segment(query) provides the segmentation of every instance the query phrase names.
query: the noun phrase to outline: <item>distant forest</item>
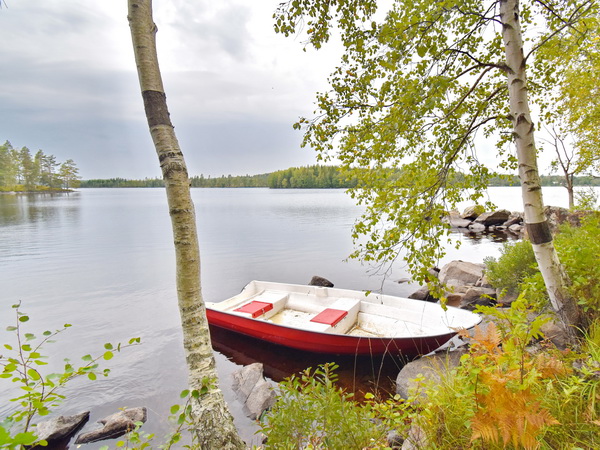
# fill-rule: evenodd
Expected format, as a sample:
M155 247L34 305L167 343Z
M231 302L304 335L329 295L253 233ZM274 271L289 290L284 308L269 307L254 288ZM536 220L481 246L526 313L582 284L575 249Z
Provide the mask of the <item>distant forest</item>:
M234 176L230 175L212 178L203 175L190 177L191 187L214 188L265 187L276 189L281 188L345 188L356 187L357 181L353 178L345 178L338 166L311 165L313 166L295 167L270 173L256 175ZM110 179L94 179L81 181L81 188L164 187L163 179L158 178L147 178L139 180L129 180L121 178L112 178ZM519 186L519 179L515 176L499 176L492 178L490 186ZM589 176L575 177L575 185L584 186L600 186L600 178ZM556 175L547 176L541 175L541 181L543 186L561 186L564 181L563 177ZM400 171L393 171L393 176L401 176Z
M34 155L28 147L14 148L8 140L4 144L0 144L0 192L29 192L52 191L75 188L79 186L79 170L72 159L68 159L64 162L59 162L54 155L46 154L40 149Z

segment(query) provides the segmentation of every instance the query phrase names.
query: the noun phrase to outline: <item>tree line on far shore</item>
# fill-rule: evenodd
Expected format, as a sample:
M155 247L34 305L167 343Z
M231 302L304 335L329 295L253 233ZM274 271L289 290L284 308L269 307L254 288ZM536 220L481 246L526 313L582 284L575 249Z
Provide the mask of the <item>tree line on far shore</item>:
M239 176L225 175L217 177L194 176L190 178L191 187L214 188L265 187L276 189L283 188L316 188L320 189L335 188L346 188L356 187L357 179L344 176L338 166L312 165L313 166L294 167L265 174ZM119 178L93 179L81 181L81 188L160 187L164 187L164 181L160 178L129 179ZM518 176L499 175L491 179L490 186L520 186ZM541 175L541 181L543 186L564 186L564 177L557 175ZM591 176L580 176L575 178L575 185L584 186L600 186L600 178ZM390 177L400 177L402 173L398 170L390 170ZM457 178L462 175L456 173Z
M80 183L79 171L74 161L69 159L62 163L58 162L55 156L46 154L40 149L33 155L28 147L14 148L8 140L5 143L0 145L0 191L16 191L20 192L27 191L37 191L60 190L79 187Z

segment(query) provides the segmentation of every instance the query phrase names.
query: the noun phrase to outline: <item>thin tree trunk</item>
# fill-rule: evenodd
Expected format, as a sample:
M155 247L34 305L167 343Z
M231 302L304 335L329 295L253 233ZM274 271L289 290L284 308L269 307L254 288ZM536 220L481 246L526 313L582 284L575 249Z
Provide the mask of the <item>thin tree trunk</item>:
M128 0L128 13L138 74L148 123L164 178L176 252L176 285L183 332L183 337L190 389L200 390L209 379L212 383L209 391L193 404L193 415L196 427L195 432L201 449L236 449L245 447L235 428L221 391L217 387L217 376L204 304L201 296L200 273L200 261L194 208L191 198L187 168L170 120L157 57L155 35L157 30L152 17L152 0Z
M567 295L566 290L568 279L560 262L553 244L553 238L545 214L538 168L534 136L534 125L529 111L526 74L526 62L524 57L522 37L519 19L519 0L500 0L500 15L503 26L503 37L505 48L511 116L519 166L519 175L521 183L526 227L540 271L543 277L552 306L562 321L565 329L571 337L575 336L575 329L580 323L580 312L574 300Z

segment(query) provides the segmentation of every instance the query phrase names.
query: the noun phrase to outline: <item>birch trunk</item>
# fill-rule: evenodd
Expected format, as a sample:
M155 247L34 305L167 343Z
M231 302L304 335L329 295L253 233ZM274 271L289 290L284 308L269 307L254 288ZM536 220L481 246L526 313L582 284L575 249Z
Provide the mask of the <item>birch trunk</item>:
M157 30L152 17L152 0L128 0L128 15L141 90L149 127L164 178L176 252L176 281L190 389L200 390L208 379L212 382L207 393L194 402L192 415L195 423L195 434L201 449L236 449L245 447L234 426L232 417L228 410L221 391L216 387L217 376L204 304L201 295L200 272L200 260L194 208L191 198L187 168L170 120L157 57L155 35Z
M534 137L534 126L529 109L526 74L526 61L524 57L522 37L519 16L519 0L500 0L500 15L503 26L503 39L505 48L510 106L510 110L517 153L526 227L532 244L537 263L543 277L552 306L562 321L566 331L572 338L575 334L575 328L580 324L580 314L576 302L566 294L568 280L554 247L552 235L545 215L540 181L537 164L537 158Z

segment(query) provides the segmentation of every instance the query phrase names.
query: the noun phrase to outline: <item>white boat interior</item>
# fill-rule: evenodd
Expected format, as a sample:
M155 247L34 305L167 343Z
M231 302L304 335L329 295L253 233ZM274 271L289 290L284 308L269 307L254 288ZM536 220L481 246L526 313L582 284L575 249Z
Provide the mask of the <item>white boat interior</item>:
M450 307L446 311L438 304L385 295L333 288L256 281L252 281L238 295L219 303L208 303L207 307L213 310L255 319L294 328L317 332L367 337L386 337L393 338L442 335L459 328L471 328L481 321L480 317L472 312Z

